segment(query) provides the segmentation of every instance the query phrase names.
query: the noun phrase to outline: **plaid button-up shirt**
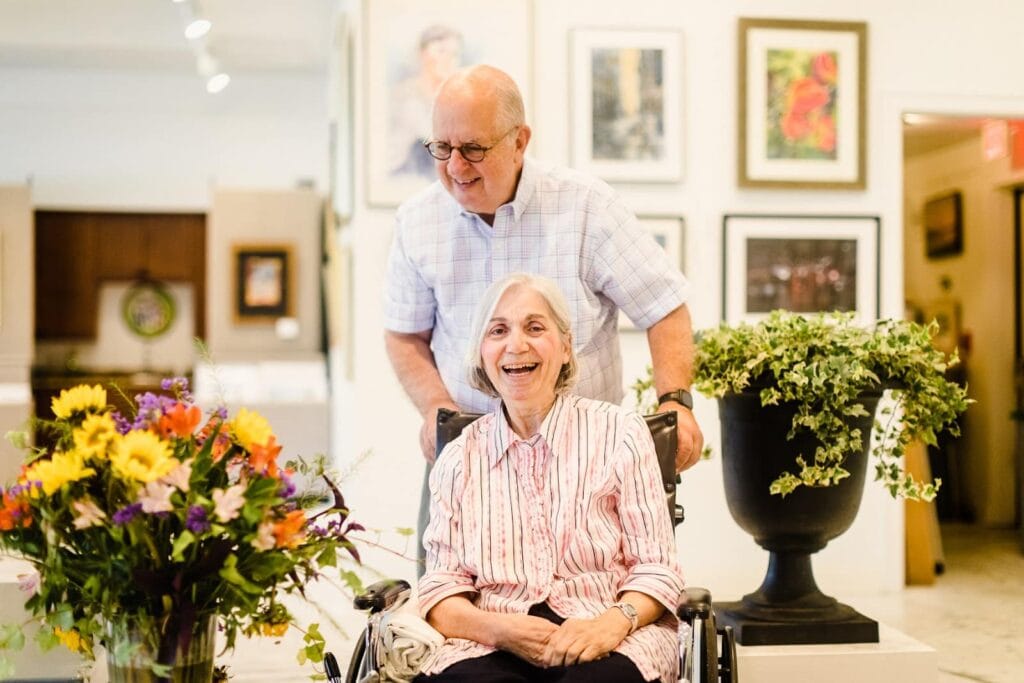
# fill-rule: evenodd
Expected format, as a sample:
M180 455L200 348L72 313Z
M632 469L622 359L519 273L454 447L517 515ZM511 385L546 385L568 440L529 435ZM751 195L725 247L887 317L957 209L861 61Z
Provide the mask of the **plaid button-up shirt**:
M438 182L399 207L388 264L384 301L385 328L402 334L433 330L431 348L441 376L453 399L463 410L490 412L497 400L470 387L464 365L473 313L488 285L512 273L523 271L547 276L557 283L569 303L574 343L580 370L574 394L619 403L623 397L622 369L616 314L620 308L640 329L648 328L687 301L688 284L658 244L638 226L635 216L606 183L563 168L546 167L526 159L514 199L496 210L493 227L460 207Z

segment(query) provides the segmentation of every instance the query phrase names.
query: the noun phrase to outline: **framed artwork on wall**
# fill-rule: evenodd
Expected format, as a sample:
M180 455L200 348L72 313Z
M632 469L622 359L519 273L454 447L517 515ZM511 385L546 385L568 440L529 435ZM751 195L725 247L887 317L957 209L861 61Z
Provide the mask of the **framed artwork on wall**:
M760 320L777 308L802 313L833 311L853 312L860 323L868 325L877 319L879 311L879 244L880 218L871 216L726 215L723 220L723 319L730 323Z
M291 245L235 245L233 249L234 278L234 318L237 323L264 323L293 315L294 284L295 267Z
M739 22L739 61L738 180L740 187L776 187L862 189L866 186L866 87L867 83L866 24L862 22L836 22L741 18Z
M404 0L375 0L365 4L366 28L365 34L368 139L366 147L368 202L378 206L395 206L436 179L434 161L423 147L423 142L432 136L431 108L437 88L444 79L459 68L475 64L490 64L505 71L517 82L529 110L532 39L531 0L508 0L499 5L468 0L433 0L429 3L411 3Z
M956 255L963 252L962 193L956 191L928 199L924 204L923 219L925 234L926 254L928 258Z
M678 181L682 178L683 136L682 36L679 31L657 30L646 31L577 29L572 31L572 163L574 167L612 181Z
M650 216L638 216L638 223L668 254L673 265L685 274L685 219L680 216ZM637 329L625 314L619 312L618 324L619 330L633 330Z

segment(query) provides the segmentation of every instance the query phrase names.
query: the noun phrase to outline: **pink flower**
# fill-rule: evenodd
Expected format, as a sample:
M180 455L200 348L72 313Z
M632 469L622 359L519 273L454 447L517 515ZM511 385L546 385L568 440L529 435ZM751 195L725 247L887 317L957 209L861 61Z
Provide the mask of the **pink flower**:
M276 540L274 533L274 524L271 522L264 522L259 525L256 538L252 540L251 545L258 550L264 551L272 549L275 546Z
M175 487L158 481L154 481L146 484L142 494L138 497L138 502L142 504L142 510L147 513L170 512L173 508L170 499L171 495L175 492Z
M21 574L17 575L18 581L18 586L20 590L26 593L30 596L36 595L40 586L40 574L34 570L26 574Z
M159 479L160 482L171 485L184 492L189 492L189 481L191 476L193 459L189 459L178 466L166 475Z
M93 526L102 524L102 520L106 519L106 514L91 500L86 499L72 502L72 506L76 513L73 523L74 528L79 529L84 529Z
M220 521L225 523L238 517L239 511L245 503L244 491L246 486L237 483L226 490L222 489L216 489L211 493L215 504L214 514Z

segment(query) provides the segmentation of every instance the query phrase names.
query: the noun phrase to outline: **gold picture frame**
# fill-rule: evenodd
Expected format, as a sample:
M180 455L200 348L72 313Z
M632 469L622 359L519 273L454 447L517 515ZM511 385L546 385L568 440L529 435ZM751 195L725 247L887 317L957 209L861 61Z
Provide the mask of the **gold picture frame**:
M738 121L738 183L741 187L772 188L860 189L866 188L866 153L867 25L863 22L809 21L741 17L738 24L739 66Z

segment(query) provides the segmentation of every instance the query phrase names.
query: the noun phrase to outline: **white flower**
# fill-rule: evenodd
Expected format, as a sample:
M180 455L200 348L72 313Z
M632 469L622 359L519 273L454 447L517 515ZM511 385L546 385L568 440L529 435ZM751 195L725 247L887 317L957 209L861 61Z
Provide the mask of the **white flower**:
M237 517L239 513L238 512L245 502L244 494L245 486L241 484L237 484L225 490L223 489L216 489L211 493L215 504L214 514L220 521L225 523Z
M272 530L274 526L272 522L264 522L259 525L256 538L250 544L258 550L263 551L272 549L275 545L275 537Z
M96 525L101 525L106 515L95 503L87 499L72 502L72 506L77 514L73 522L73 526L77 529L81 530Z
M159 481L166 484L172 485L183 492L189 492L189 481L191 476L193 459L190 459L178 465L178 466L166 475L160 478Z
M170 501L170 497L175 491L175 487L171 485L162 483L159 481L154 481L146 484L137 501L142 504L142 510L147 513L168 512L172 510L173 506Z

